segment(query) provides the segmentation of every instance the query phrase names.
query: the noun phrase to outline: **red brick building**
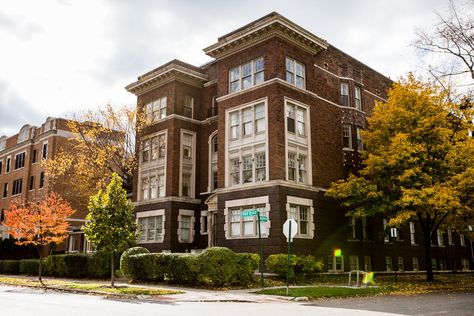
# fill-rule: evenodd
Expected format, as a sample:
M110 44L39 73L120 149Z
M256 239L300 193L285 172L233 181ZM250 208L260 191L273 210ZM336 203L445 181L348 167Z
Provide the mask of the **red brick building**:
M213 61L198 67L177 60L173 60L141 76L125 88L137 96L137 108L145 114L148 123L137 141L141 145L139 169L135 178L133 197L136 204L136 216L142 232L140 243L155 251L184 251L212 246L225 246L237 251L258 252L257 224L255 218L240 216L244 210L257 209L270 220L262 225L264 255L286 252L287 243L281 228L288 217L298 222L298 233L294 242L295 251L325 257L327 270L335 272L355 269L382 271L396 269L409 271L424 269L421 227L414 221L402 230L400 239L394 243L383 236L385 222L382 218L348 219L338 204L323 195L332 181L342 178L359 164L359 150L363 148L360 130L364 128L376 100L384 100L393 81L277 13L272 13L219 38L216 43L203 50ZM468 269L472 257L469 241L451 231L440 235L444 246L434 247L434 264L439 269ZM343 257L333 257L334 249L342 249Z
M89 197L78 196L59 179L54 184L50 183L41 164L43 160L53 158L60 149L68 146L67 141L73 135L67 125L67 120L59 118L47 118L45 122L40 126L24 125L17 134L9 137L5 136L0 137L0 208L3 216L3 211L9 209L11 200L15 198L29 200L38 198L50 191L56 192L71 203L71 205L76 211L69 220L70 224L70 235L65 244L57 249L61 251L80 252L87 250L83 232L80 230L87 212L86 204ZM8 238L7 229L0 224L0 238Z

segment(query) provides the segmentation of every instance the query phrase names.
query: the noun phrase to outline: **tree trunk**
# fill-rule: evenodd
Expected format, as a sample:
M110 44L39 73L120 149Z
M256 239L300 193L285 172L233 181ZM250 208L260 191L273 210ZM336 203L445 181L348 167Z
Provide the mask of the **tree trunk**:
M114 287L115 285L115 268L114 255L114 251L112 251L111 254L111 286Z
M434 278L432 265L431 238L431 227L427 227L424 232L424 244L425 256L426 276L426 281L430 282L434 281Z
M44 250L42 246L37 246L36 248L38 252L39 258L39 265L38 278L41 284L44 286L42 279L42 272L43 250Z

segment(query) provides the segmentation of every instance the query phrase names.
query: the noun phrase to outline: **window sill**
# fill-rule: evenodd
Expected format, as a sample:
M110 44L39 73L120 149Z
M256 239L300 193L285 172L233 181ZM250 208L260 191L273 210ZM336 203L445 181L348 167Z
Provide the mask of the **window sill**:
M355 150L351 148L344 147L343 150L343 151L347 151L354 152Z
M257 239L259 238L257 234L256 236L226 236L226 239L228 240L232 240L249 239ZM261 238L268 238L268 235L264 235L262 234Z
M163 239L156 241L138 241L138 244L148 244L159 243L163 243Z

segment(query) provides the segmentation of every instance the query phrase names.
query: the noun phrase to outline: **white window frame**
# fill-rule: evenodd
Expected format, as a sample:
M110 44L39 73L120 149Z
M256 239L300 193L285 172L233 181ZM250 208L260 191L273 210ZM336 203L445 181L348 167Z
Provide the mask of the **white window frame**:
M448 241L448 245L454 245L452 234L452 230L453 229L449 228L447 230Z
M193 243L195 234L195 228L194 230L195 222L195 211L193 210L179 209L178 218L178 230L177 228L178 242L181 243ZM182 237L182 225L183 217L188 217L190 218L189 229L189 240L184 240Z
M349 258L349 270L351 271L355 270L359 270L359 256L357 255L350 255Z
M194 117L194 97L189 95L185 95L184 97L183 106L183 116L186 117L193 119ZM191 115L190 117L186 115L186 110L189 109L191 110Z
M14 170L20 170L24 168L27 162L27 153L24 149L24 151L19 152L15 154L14 163ZM22 155L23 153L23 165L17 168L16 163L17 165L18 156Z
M343 150L349 150L351 151L355 149L353 149L352 134L352 125L350 124L342 124L342 134ZM345 137L346 139L348 136L348 146L345 146L344 141Z
M350 92L350 90L349 83L345 82L341 82L340 87L340 105L343 107L351 107ZM347 95L347 105L344 105L343 100L345 95L346 97ZM345 92L347 93L344 93Z
M136 213L136 221L138 232L140 232L140 227L138 227L139 223L139 219L146 218L154 218L160 216L162 217L162 231L161 238L157 239L156 233L155 231L155 236L154 240L141 240L140 236L138 239L138 244L162 243L163 243L165 235L166 230L165 229L166 218L165 211L164 209L160 209L158 210L154 210ZM145 235L146 233L147 238L145 239L148 239L148 234L147 229ZM155 228L156 230L156 225Z
M237 93L241 91L245 90L258 85L265 81L265 60L262 56L232 68L229 71L228 80L229 78L229 83L228 88L229 94ZM251 83L249 87L244 87L244 81L243 79L249 76L243 77L243 68L250 64L250 77ZM232 73L234 70L238 70L238 80L232 80ZM263 64L263 70L257 71L257 62L262 60ZM260 74L261 72L263 77L261 82L257 82L257 74ZM239 88L234 91L232 89L232 83L237 83Z
M401 256L400 255L397 259L397 271L399 272L403 272L405 271L404 266L404 258Z
M200 216L200 235L208 235L209 231L209 213L206 209L205 211L201 211Z
M416 272L420 271L419 270L419 262L418 257L412 257L412 270Z
M362 98L361 89L359 86L355 85L354 88L354 106L357 110L362 111Z
M224 151L225 153L225 179L224 183L225 187L254 185L257 183L261 183L264 181L257 181L256 172L256 154L265 153L265 181L268 181L269 177L269 165L268 142L268 102L267 98L263 98L226 110L225 116L226 120L225 137ZM256 122L255 117L255 106L263 104L265 110L264 125L264 130L245 137L241 136L237 138L231 138L230 116L234 113L238 113L239 122L238 127L239 135L243 135L241 132L242 126L241 113L244 108L252 107L254 130ZM242 171L242 158L250 154L252 158L253 178L253 182L243 184ZM239 183L234 184L232 180L231 173L234 173L234 166L230 163L235 160L239 160L237 164L239 171Z
M180 152L179 187L179 196L187 198L195 198L195 190L196 156L196 132L184 129L180 129ZM184 150L183 148L185 135L192 137L192 143L191 158L184 158ZM186 196L183 196L183 192L182 188L183 182L183 173L190 174L190 194Z
M328 261L328 273L337 273L344 272L344 257L342 256L337 257L333 255L328 255L327 259ZM338 262L340 259L340 269L337 269Z
M231 223L231 210L235 208L249 209L255 206L264 205L264 211L269 221L261 223L261 238L267 238L270 236L271 228L271 211L269 201L269 196L258 196L260 197L255 197L244 199L229 200L225 201L224 215L225 221L224 227L225 235L226 239L258 239L258 231L256 231L256 234L251 236L245 236L241 234L240 236L232 236L230 227ZM257 220L257 216L253 216L252 219L255 223ZM254 227L258 228L257 226Z
M359 152L363 150L364 150L362 135L362 129L358 127L356 127L356 135L357 149Z
M437 242L439 247L445 247L444 239L443 235L443 231L440 229L438 229L437 232Z
M415 222L411 222L413 221L409 222L410 238L410 243L412 246L417 245L416 240L416 235Z
M147 124L150 124L155 123L163 119L168 115L167 111L168 107L167 96L163 96L145 104L144 108L145 120ZM155 106L159 107L156 110ZM164 104L166 106L163 106L163 102ZM156 112L158 114L155 116ZM149 111L151 108L151 112Z
M393 260L391 256L386 256L385 259L385 267L387 272L391 272L395 271L393 269Z
M306 235L302 235L299 230L300 225L299 216L300 216L299 211L300 211L299 207L297 209L297 217L295 220L298 225L298 232L294 238L303 239L313 239L314 237L315 226L314 219L314 213L313 200L311 199L304 198L292 196L287 196L286 209L287 214L287 218L294 218L291 214L291 206L298 206L303 206L308 208L308 232Z
M49 150L49 146L48 141L44 141L42 144L41 149L41 160L43 160L47 159L48 154ZM46 150L44 149L46 148ZM46 144L46 147L45 146Z
M384 243L389 243L390 241L390 232L386 230L386 229L388 225L388 219L384 218L383 221L383 227L384 239Z
M216 190L217 188L217 184L215 188L214 185L214 174L213 176L214 169L214 165L216 170L218 173L218 151L214 151L214 145L213 141L214 139L218 140L218 131L216 130L209 136L208 143L209 160L208 167L208 192L212 192Z
M138 168L138 183L137 200L140 202L144 202L158 200L166 196L167 192L166 188L167 182L167 164L168 152L167 154L168 146L168 133L167 129L148 135L144 136L142 143L146 141L150 141L150 148L149 159L147 162L143 162L143 145L139 156L140 156ZM150 177L150 173L152 176L154 172L157 178L157 189L159 190L158 176L161 175L163 180L164 192L164 196L160 196L158 190L157 199L151 199L151 194L149 194L148 198L144 200L143 191L143 184L142 179L146 177L149 183L149 193L151 188ZM165 142L165 156L160 158L158 153L158 159L152 160L151 140L156 137L158 138L163 135ZM160 144L158 144L158 151L159 153Z
M305 64L298 61L290 57L286 56L285 63L285 81L294 86L301 89L306 89L306 81ZM302 69L302 76L297 75L296 70L297 65L298 67L299 65ZM302 82L303 82L302 86L298 86L297 84L297 80L298 78L302 78ZM291 64L293 69L292 71L288 69L288 64L290 63ZM290 75L290 81L288 81L289 77Z

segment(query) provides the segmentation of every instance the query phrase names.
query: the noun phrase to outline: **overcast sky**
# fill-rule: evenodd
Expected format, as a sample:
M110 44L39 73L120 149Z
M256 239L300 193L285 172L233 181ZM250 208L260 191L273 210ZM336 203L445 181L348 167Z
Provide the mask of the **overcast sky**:
M411 70L419 71L421 64L415 50L411 46L416 28L428 28L435 23L435 11L444 12L447 4L447 0L326 0L291 1L275 0L270 1L244 0L233 1L213 0L180 1L176 0L89 0L0 0L0 134L13 135L26 123L39 125L49 116L67 116L74 112L103 105L107 103L133 105L136 101L135 96L125 91L124 86L136 80L137 76L174 58L198 65L211 60L201 50L214 43L218 37L271 12L276 11L380 72L395 79Z

